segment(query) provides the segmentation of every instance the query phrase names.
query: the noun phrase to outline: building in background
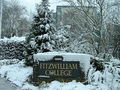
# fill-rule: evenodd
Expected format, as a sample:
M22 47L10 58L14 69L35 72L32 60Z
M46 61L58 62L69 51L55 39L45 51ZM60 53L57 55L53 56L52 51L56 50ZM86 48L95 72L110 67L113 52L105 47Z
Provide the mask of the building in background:
M87 11L87 14L91 16L95 16L96 14L96 7L89 7L85 6L81 8L82 7L77 7L77 8L73 6L57 6L56 12L56 16L54 15L56 19L56 28L60 28L59 27L61 23L64 25L70 25L71 27L71 29L76 30L80 30L78 29L83 28L87 26L87 17L82 11L83 9Z

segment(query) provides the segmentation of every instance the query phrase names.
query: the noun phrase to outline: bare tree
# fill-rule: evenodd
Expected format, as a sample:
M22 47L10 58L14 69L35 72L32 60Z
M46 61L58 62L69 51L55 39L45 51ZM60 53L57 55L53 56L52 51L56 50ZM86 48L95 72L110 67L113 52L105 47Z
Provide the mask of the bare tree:
M3 31L2 29L2 35L3 33L2 37L6 37L17 36L21 36L27 32L29 31L30 23L26 16L27 16L26 10L23 6L19 5L19 2L15 0L11 0L13 1L4 1L3 6L4 7L3 10L3 19L2 23L3 23L2 27Z
M112 51L113 55L114 57L115 55L115 57L120 59L120 0L115 0L115 2L113 3L111 3L111 8L109 9L111 9L110 13L111 13L109 17L108 18L111 25L110 24L109 28L111 32L110 35L111 33L111 39L113 47L113 53Z
M77 11L77 12L81 13L79 17L73 22L76 22L79 26L80 28L81 26L81 24L78 24L81 23L85 23L85 26L79 29L80 30L86 30L83 36L85 39L86 37L87 42L89 42L93 47L96 50L97 54L97 55L101 53L107 53L108 50L110 46L109 40L110 42L110 36L108 32L107 25L107 18L109 14L108 15L109 7L109 6L106 0L75 0L77 1L73 0L63 0L69 2L70 4L70 5L74 6L74 7ZM91 8L96 8L94 9L93 10L93 14L90 14L89 12ZM79 23L78 23L78 21L81 21Z

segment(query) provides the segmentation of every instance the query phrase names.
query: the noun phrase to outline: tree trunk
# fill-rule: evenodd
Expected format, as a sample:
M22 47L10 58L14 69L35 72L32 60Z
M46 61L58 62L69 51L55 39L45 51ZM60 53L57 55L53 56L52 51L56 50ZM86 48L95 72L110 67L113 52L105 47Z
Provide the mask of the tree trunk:
M2 0L0 0L0 38L1 38L2 26Z

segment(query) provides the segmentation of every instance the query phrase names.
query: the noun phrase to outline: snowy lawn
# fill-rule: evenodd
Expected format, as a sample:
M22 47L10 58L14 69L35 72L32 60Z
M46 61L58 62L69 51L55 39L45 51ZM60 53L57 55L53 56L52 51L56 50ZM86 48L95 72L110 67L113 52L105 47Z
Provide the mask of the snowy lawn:
M108 67L109 69L106 68L104 72L106 73L102 73L98 71L96 72L92 72L93 70L91 69L91 73L88 75L90 75L88 79L91 82L89 83L91 84L85 85L80 82L73 81L68 83L64 83L64 82L62 83L57 81L53 81L50 83L45 83L41 85L38 87L33 86L33 85L28 83L28 79L29 77L32 73L32 69L31 67L27 67L25 66L23 61L20 61L19 63L8 65L5 64L5 65L2 64L0 67L0 73L1 77L3 77L15 84L19 86L20 88L21 86L21 90L120 90L120 89L119 85L120 86L119 80L120 79L114 78L118 76L114 76L112 75L117 75L117 73L115 74L110 73L111 68L110 68L111 66ZM103 77L105 78L105 81L104 79L102 84L100 78ZM120 71L120 69L117 68L115 71ZM4 61L0 61L0 62L4 63L2 62ZM93 77L92 78L92 79L89 78ZM117 81L114 80L118 79L117 80ZM113 81L113 82L111 81L112 79Z
M32 72L32 68L30 67L25 67L24 63L21 61L19 63L10 65L4 65L0 67L0 73L1 77L4 77L8 80L17 85L21 87L27 80L30 74L31 76Z

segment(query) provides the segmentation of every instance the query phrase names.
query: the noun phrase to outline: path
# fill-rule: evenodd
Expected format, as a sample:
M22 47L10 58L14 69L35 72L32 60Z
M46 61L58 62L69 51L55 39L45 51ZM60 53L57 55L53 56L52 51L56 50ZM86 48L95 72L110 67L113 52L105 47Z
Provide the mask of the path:
M21 90L19 88L12 84L8 81L7 81L4 79L0 77L0 90Z

